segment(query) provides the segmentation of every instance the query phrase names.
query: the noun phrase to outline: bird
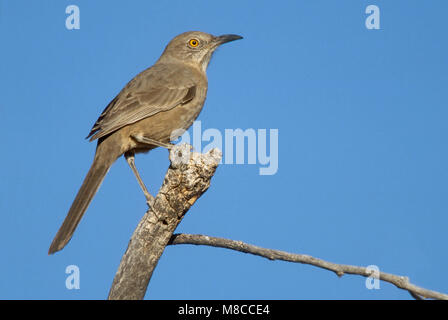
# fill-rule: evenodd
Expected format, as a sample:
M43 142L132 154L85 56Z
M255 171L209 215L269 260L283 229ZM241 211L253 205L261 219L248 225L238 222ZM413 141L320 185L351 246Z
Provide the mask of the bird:
M95 123L86 139L97 140L97 144L93 162L62 224L51 243L48 254L53 254L66 246L113 163L123 155L134 174L145 196L148 206L152 205L154 198L148 191L135 165L135 154L147 152L157 147L171 148L170 142L174 141L191 126L202 110L207 95L208 83L206 71L213 54L220 45L243 38L239 35L231 34L216 36L200 31L188 31L176 36L168 43L159 59L151 66L134 77L105 108Z

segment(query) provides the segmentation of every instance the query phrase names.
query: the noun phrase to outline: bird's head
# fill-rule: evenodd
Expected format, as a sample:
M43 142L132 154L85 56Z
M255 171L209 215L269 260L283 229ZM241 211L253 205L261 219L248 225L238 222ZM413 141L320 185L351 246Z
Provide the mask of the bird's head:
M162 55L159 60L161 62L167 62L170 60L175 60L194 65L205 71L211 59L213 52L222 44L243 38L239 35L229 34L218 36L214 36L207 33L196 31L189 31L181 34L172 39L166 47Z

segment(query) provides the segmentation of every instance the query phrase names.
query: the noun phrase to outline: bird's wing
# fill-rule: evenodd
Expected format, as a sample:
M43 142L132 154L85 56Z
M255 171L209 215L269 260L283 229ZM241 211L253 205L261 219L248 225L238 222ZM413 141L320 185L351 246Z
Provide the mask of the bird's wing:
M103 137L125 126L151 116L160 112L169 110L194 98L196 93L196 86L192 76L188 70L176 69L170 72L165 70L158 70L154 67L146 70L138 75L126 85L123 89L109 104L104 110L89 133L90 141Z

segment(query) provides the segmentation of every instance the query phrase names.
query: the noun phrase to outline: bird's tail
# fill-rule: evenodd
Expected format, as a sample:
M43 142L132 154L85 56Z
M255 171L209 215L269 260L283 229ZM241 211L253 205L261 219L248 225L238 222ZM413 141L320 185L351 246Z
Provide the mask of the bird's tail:
M103 148L101 144L99 144L91 167L85 178L83 183L77 194L63 223L52 242L49 249L48 254L52 254L64 248L71 238L82 217L100 186L105 176L113 163L118 157L120 155L116 155L107 148Z

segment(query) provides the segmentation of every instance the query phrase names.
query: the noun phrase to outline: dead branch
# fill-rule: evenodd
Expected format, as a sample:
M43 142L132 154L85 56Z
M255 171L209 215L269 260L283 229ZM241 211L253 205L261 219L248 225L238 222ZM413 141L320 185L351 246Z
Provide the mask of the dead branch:
M171 164L166 174L163 184L156 197L152 208L148 210L141 220L133 234L116 274L109 294L108 299L140 300L144 298L149 281L158 262L175 229L189 209L195 202L208 188L212 177L221 159L221 152L216 149L210 150L207 154L202 154L190 152L191 146L184 144L173 146L170 152L170 158Z
M443 300L448 300L448 295L419 287L411 283L407 277L381 272L375 273L365 267L332 263L309 255L290 253L283 251L264 248L233 240L202 235L182 234L172 234L188 210L194 203L210 186L210 181L221 159L221 152L215 148L206 154L190 153L191 146L183 144L174 147L170 152L170 158L171 164L167 172L162 186L155 199L153 207L146 212L133 234L115 277L107 299L143 299L153 272L166 246L183 244L204 245L229 249L262 257L272 260L280 260L297 263L308 264L334 272L340 277L346 274L359 275L365 277L377 278L390 283L401 289L406 290L416 299L429 298Z
M183 244L202 245L224 248L255 255L266 258L270 260L280 260L297 263L306 264L329 270L334 272L340 277L347 274L359 275L365 277L379 276L379 279L390 283L401 289L406 290L416 299L428 298L442 300L448 300L448 295L420 287L410 283L409 278L388 273L380 272L375 276L370 270L365 267L332 263L309 255L290 253L283 251L264 248L256 246L239 241L202 235L182 234L174 234L171 238L168 244L173 245Z

